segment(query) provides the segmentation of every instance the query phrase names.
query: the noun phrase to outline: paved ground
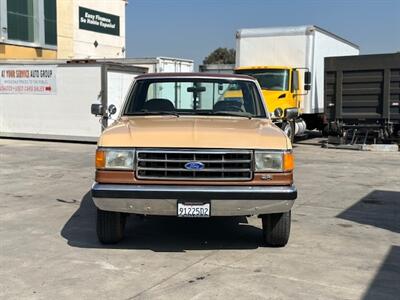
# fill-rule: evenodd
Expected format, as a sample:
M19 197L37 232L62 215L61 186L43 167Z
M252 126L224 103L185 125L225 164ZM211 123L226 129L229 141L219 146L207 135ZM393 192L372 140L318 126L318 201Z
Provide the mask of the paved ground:
M266 298L273 299L400 299L400 153L378 153L325 149L319 147L318 140L304 141L295 148L297 159L296 179L299 192L299 197L293 211L292 233L288 246L280 249L260 247L261 235L259 219L181 220L173 218L129 218L126 240L117 246L105 247L97 242L95 232L95 208L88 193L93 177L93 161L94 145L6 140L0 141L0 298L7 299L146 299L150 298L193 299L221 298L248 299Z

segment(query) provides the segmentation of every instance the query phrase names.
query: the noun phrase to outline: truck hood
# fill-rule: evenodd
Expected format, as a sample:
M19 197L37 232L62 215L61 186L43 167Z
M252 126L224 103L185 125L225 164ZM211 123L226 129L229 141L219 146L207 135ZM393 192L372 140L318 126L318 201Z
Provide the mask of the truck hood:
M250 119L234 117L198 116L182 116L178 117L174 116L137 116L135 117L123 117L105 130L99 140L98 145L104 147L139 147L172 148L216 148L221 149L225 148L248 149L286 149L291 148L290 142L284 133L268 119Z

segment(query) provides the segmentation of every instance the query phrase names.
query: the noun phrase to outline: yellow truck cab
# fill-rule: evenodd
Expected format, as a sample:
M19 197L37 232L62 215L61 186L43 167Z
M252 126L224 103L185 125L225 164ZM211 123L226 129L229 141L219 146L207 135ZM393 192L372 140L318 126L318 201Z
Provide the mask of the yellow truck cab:
M300 107L302 94L299 88L299 72L294 68L279 66L243 66L235 69L235 73L246 75L256 78L261 88L263 96L269 111L272 113L271 117L274 122L280 125L280 126L292 141L295 134L295 120L302 112Z
M281 118L287 108L299 108L299 96L297 96L298 90L298 76L294 76L295 69L284 67L254 66L249 67L240 67L235 69L235 73L248 75L256 78L259 83L268 108L270 112L273 112L272 119Z
M127 214L172 216L188 218L205 218L223 216L247 216L256 215L262 219L264 243L274 246L284 246L289 241L291 210L298 193L293 182L294 159L290 140L272 121L262 98L260 86L254 78L247 76L198 73L158 73L138 76L133 83L117 120L103 132L99 139L96 155L96 167L95 182L92 187L92 197L97 208L97 232L99 240L104 243L115 243L122 239ZM104 116L104 108L99 104L92 104L92 114ZM115 113L115 107L111 106L106 110L108 114Z

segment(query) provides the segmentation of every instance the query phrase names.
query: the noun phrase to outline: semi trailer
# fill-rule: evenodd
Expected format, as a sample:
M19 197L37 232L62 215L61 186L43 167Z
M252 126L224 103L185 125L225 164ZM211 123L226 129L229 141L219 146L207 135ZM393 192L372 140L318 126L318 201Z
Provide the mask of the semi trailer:
M324 112L324 58L334 56L358 55L360 50L358 46L336 35L316 26L306 25L305 26L241 29L236 32L236 66L235 73L250 75L256 78L260 83L265 101L275 123L281 127L293 141L295 134L301 135L306 129L322 129Z
M329 141L332 143L349 144L386 143L400 142L400 52L391 54L381 54L326 58L325 63L325 113L328 124Z

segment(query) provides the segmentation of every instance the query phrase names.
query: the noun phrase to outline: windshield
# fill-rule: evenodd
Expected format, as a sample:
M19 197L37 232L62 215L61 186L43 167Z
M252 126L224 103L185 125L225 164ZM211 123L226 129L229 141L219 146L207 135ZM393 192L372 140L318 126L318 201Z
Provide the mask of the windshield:
M258 91L254 82L238 80L214 79L177 79L173 78L169 79L148 79L138 80L135 84L129 96L124 110L122 115L154 115L159 114L186 115L217 115L247 117L247 118L258 117L265 118L266 114Z
M272 90L277 91L287 91L289 88L289 70L275 69L261 69L259 70L255 69L249 70L237 70L235 73L248 75L256 78L260 85L262 89Z

